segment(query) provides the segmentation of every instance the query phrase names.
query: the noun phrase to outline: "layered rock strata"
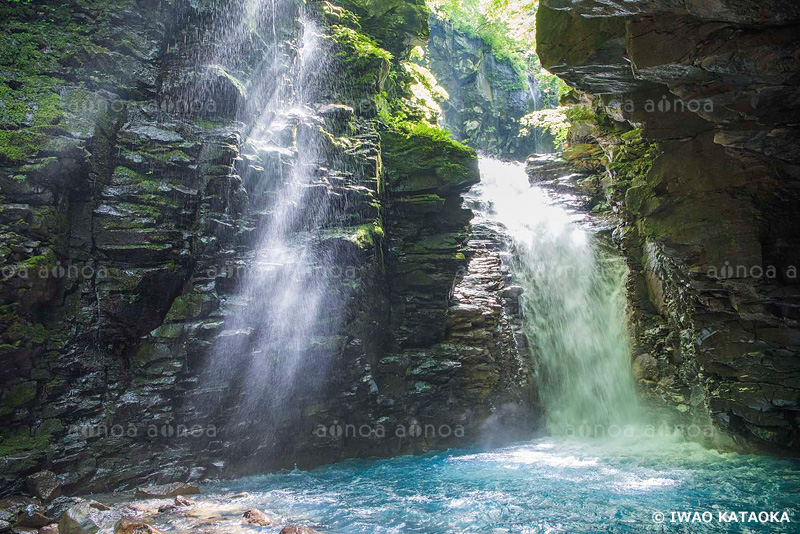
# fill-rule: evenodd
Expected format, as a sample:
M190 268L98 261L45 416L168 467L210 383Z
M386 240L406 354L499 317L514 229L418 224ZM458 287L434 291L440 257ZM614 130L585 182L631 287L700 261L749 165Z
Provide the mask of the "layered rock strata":
M798 450L800 396L797 255L796 219L800 200L797 185L797 29L800 13L791 2L606 2L549 0L541 3L538 19L538 52L544 66L586 94L569 101L587 111L577 114L570 148L564 155L582 170L588 170L600 196L594 203L600 209L616 209L624 218L619 234L633 273L630 294L636 320L637 358L643 384L682 411L711 416L716 425L744 443L765 449Z
M461 207L460 193L478 180L475 152L427 130L414 134L395 129L376 117L403 96L405 80L395 75L404 54L428 37L422 2L381 3L275 2L247 26L243 3L155 3L144 0L102 3L81 0L66 4L43 1L2 7L4 50L20 52L5 55L0 132L0 252L3 258L0 399L0 493L21 491L24 477L46 468L58 475L67 493L102 491L299 465L304 467L351 456L415 451L476 440L484 421L509 401L523 401L524 363L507 354L510 348L490 338L471 341L469 358L446 344L453 287L468 264L469 212ZM264 318L242 312L251 305L240 291L244 279L261 263L256 248L263 230L273 224L282 186L300 165L309 176L300 211L327 205L323 216L293 229L292 238L303 242L313 260L304 267L324 274L337 309L336 327L304 345L306 355L325 357L324 373L312 365L282 412L247 418L234 417L247 376L212 377L222 347L251 345ZM299 113L288 108L268 120L281 127L259 132L251 119L266 109L263 93L287 99L295 88L302 15L330 60L311 82L316 98ZM443 379L455 361L460 374ZM425 425L436 425L437 435L425 434ZM403 425L406 436L391 434ZM447 436L437 429L450 424Z

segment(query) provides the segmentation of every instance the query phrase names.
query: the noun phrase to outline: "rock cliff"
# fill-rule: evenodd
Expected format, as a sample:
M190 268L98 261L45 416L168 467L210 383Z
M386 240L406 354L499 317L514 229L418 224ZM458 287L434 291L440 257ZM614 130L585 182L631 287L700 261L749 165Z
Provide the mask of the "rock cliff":
M451 23L432 16L431 21L431 32L428 48L430 67L437 80L447 92L448 98L441 103L445 127L452 132L455 138L484 153L495 157L522 160L532 153L552 150L552 140L540 132L520 136L522 117L542 106L543 98L532 77L519 71L510 60L498 57L491 47L479 37L469 35L453 27Z
M3 271L0 296L2 374L0 378L0 493L19 491L23 476L47 468L59 475L67 492L101 491L149 482L163 483L294 465L308 466L344 457L417 451L479 439L483 423L508 403L524 404L529 375L513 344L507 310L494 307L491 315L475 317L471 299L490 298L502 289L502 279L468 297L476 270L497 277L500 269L470 244L469 211L462 207L461 192L479 179L475 153L418 120L404 102L409 82L401 67L412 47L427 41L427 11L422 1L340 2L153 2L146 0L52 2L44 0L1 5L4 83L0 84L0 249ZM275 221L281 186L299 166L314 176L301 195L310 215L291 235L312 253L306 268L326 279L330 307L338 313L299 349L309 356L324 355L327 366L295 370L301 378L275 411L234 416L247 393L248 374L218 374L213 363L253 349L264 321L280 320L240 289L249 272L264 266L256 248L260 234ZM314 33L327 59L309 82L315 99L303 108L270 118L271 130L258 131L251 118L269 109L261 94L287 100L296 89L301 40ZM458 333L466 323L482 324L483 334L473 338ZM295 275L286 265L275 273L278 281Z
M793 2L702 1L638 1L544 0L538 14L538 53L544 66L581 91L567 97L573 126L565 157L577 169L592 176L582 183L595 193L595 208L616 211L623 219L617 234L632 268L630 295L638 344L635 367L645 388L676 406L679 411L711 416L714 422L742 442L762 449L795 450L800 446L800 385L797 256L798 170L798 31L800 8Z

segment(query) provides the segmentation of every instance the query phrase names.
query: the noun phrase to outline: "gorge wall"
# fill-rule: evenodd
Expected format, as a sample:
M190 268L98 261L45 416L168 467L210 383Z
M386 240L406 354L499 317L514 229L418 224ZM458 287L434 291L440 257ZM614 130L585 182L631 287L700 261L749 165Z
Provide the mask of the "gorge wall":
M531 153L552 151L552 139L543 132L534 131L528 135L520 135L522 117L541 106L543 98L532 77L519 71L510 60L499 57L487 43L479 37L470 35L454 27L451 22L432 16L430 20L431 31L428 49L430 67L438 82L447 92L449 97L441 103L444 125L455 138L484 153L494 157L523 160Z
M515 346L513 309L504 292L508 274L484 241L470 235L470 212L462 206L461 191L479 180L475 152L421 121L406 99L410 82L400 64L428 38L427 9L422 1L338 2L158 2L147 0L42 2L1 5L4 83L0 84L0 249L4 274L0 286L0 424L0 493L18 491L24 476L46 468L58 474L68 492L102 491L149 482L184 481L274 467L308 466L349 456L413 452L478 440L487 420L526 418L531 374ZM303 194L312 220L314 206L329 206L322 219L293 230L316 258L307 268L326 277L337 313L335 330L304 343L307 356L325 358L325 369L300 369L305 381L284 400L285 411L242 419L232 415L248 381L247 372L220 383L209 361L241 356L220 347L251 347L258 338L262 318L242 319L242 310L254 305L241 295L242 280L258 265L257 238L272 221L280 187L300 165L313 175ZM251 119L268 109L263 94L289 100L301 82L295 77L304 33L317 31L326 62L313 79L314 101L270 120L281 127L259 132Z
M711 419L741 443L761 449L796 452L800 442L800 309L798 212L800 205L798 154L800 5L790 1L640 1L542 0L537 21L538 52L543 66L579 90L564 98L573 124L565 157L574 168L589 175L583 186L595 190L594 208L616 213L622 220L616 233L631 266L630 294L637 347L634 369L646 390L685 412Z

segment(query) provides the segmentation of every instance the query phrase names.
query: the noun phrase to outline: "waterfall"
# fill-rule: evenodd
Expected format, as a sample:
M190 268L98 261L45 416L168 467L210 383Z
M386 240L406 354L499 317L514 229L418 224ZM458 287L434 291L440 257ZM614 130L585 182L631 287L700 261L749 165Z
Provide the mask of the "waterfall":
M239 112L246 133L237 170L248 187L250 210L255 219L254 250L236 263L247 268L236 272L237 291L223 302L224 330L217 335L201 386L214 392L204 409L225 426L225 439L246 444L244 455L258 448L268 451L280 445L282 432L291 432L291 425L302 419L304 410L324 387L331 356L339 352L342 305L347 302L346 285L332 279L333 253L318 244L334 213L319 167L325 156L319 142L320 120L313 105L327 68L327 55L314 22L296 14L291 0L248 0L246 28L228 33L237 37L222 48L239 46L242 32L256 34L265 27L272 43L264 42L262 58L248 85L247 105ZM294 40L294 46L283 47L278 38L285 34ZM231 58L230 51L217 55Z
M530 185L523 166L484 159L481 164L482 182L476 193L483 205L482 215L503 226L513 249L513 268L516 281L525 289L521 301L524 329L532 347L541 404L545 410L549 431L556 433L582 428L598 434L611 425L633 425L638 417L638 406L630 366L630 354L624 293L626 270L623 259L603 249L590 229L580 223L583 217L558 204L545 189Z

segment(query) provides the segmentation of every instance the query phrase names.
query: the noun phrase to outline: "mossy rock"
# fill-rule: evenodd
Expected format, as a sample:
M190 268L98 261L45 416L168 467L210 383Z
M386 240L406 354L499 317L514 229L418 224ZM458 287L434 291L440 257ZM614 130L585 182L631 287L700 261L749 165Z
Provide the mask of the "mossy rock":
M212 311L215 301L214 297L210 294L196 293L187 293L176 298L166 316L165 321L169 322L184 321L190 319L200 318L206 315Z
M382 150L386 181L391 194L405 196L409 195L432 194L446 196L480 182L477 154L474 150L451 139L445 131L430 127L410 128L405 131L397 129L391 129L382 133Z
M390 52L382 48L369 36L350 27L335 25L330 28L328 38L331 42L334 56L337 64L336 69L341 71L339 78L341 86L339 90L344 93L343 97L348 98L355 102L365 99L374 99L383 93L385 85L390 75L393 56Z
M337 3L345 7L355 18L340 14L339 19L357 25L363 32L372 36L381 47L389 51L395 56L402 57L409 53L414 46L427 44L429 33L428 23L429 13L425 0L341 0Z

